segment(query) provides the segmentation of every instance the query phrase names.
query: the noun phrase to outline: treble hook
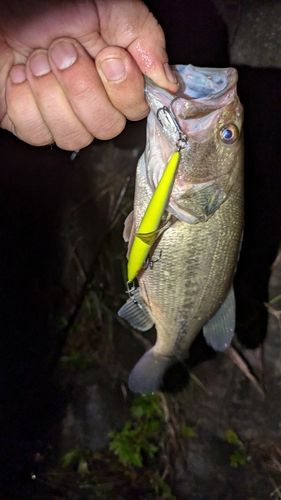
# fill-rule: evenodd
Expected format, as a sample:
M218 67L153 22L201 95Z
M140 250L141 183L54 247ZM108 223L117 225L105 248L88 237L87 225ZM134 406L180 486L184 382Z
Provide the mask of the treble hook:
M158 109L156 115L158 120L162 127L164 127L163 123L160 117L160 112L162 112L163 113L165 118L168 122L170 126L174 127L176 133L178 133L179 137L176 143L177 150L179 151L184 148L186 147L187 141L188 139L186 135L182 130L177 120L173 110L173 103L180 97L176 97L171 101L170 106L170 110L167 106L163 106L163 107Z

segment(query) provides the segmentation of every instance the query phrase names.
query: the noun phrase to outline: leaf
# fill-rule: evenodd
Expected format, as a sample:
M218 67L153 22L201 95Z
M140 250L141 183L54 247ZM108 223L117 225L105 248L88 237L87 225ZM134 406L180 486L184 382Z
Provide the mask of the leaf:
M231 466L236 468L239 465L245 465L246 461L247 463L247 458L245 450L238 448L240 449L235 450L233 454L230 457L230 462Z
M143 450L144 451L152 458L157 453L158 449L158 447L153 444L148 442L149 441L144 441L141 446Z
M146 435L154 434L155 432L159 427L159 421L155 420L150 420L152 421L147 422L146 426L144 427L144 431Z
M241 443L241 442L238 436L234 430L228 429L226 432L226 437L228 442L234 444L240 445Z
M142 396L142 395L136 397L133 402L130 410L133 417L138 418L154 416L158 416L162 415L162 410L160 405L158 395L150 395Z
M156 473L154 477L155 481L155 487L156 493L166 500L177 500L176 498L172 493L170 485L157 473Z
M131 422L127 421L123 430L119 432L113 430L110 434L112 440L109 445L109 449L115 453L118 457L120 461L129 465L138 467L142 466L141 445L138 439L135 439L136 434L139 433L139 429L131 429Z
M188 426L184 424L183 424L180 429L180 432L183 437L198 437L197 432L196 434L195 430Z
M72 450L64 455L61 459L61 464L63 468L67 468L68 467L76 460L77 460L80 454L80 452L79 447L77 447Z
M145 452L149 457L153 457L159 450L159 446L156 445L158 437L158 433L161 421L160 414L163 418L163 411L158 396L154 395L139 396L134 399L131 408L132 419L127 421L121 431L111 431L109 434L110 440L109 449L115 453L120 461L130 466L139 467L143 466L143 460L142 453Z

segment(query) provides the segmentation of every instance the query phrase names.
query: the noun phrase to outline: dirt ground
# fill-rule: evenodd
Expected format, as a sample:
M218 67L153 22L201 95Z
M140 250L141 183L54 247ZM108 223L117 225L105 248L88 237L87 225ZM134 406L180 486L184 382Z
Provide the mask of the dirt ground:
M187 368L179 366L167 374L160 402L167 414L167 427L161 435L165 452L160 453L156 465L149 462L144 468L135 469L136 481L142 482L147 467L162 471L164 454L166 458L165 476L175 499L214 500L263 500L267 498L281 498L281 415L280 394L281 374L280 353L281 335L278 311L281 301L272 303L266 340L262 347L255 350L244 349L235 339L236 351L212 355L208 350L198 358L198 346L191 355L191 362L194 366L189 377ZM107 171L110 186L114 175L115 193L111 189L112 207L119 205L100 250L92 283L82 310L75 321L75 326L64 349L62 377L70 397L64 419L61 440L60 455L64 456L77 446L93 453L108 449L108 434L113 428L121 429L128 418L132 395L128 392L127 385L128 374L144 350L154 342L155 332L142 335L121 324L116 317L116 312L126 299L124 278L125 248L121 237L123 221L130 208L133 185L132 171L135 159L119 143L111 146L110 154L123 164L122 174L117 177L115 173ZM111 492L111 498L121 499L168 498L145 490L141 495L137 486L130 484L123 495ZM281 294L281 263L279 259L274 266L270 282L270 300ZM107 148L100 145L101 165L106 164ZM238 352L246 364L237 366L233 356ZM75 259L81 269L85 267L78 248ZM107 199L109 193L105 183L103 199L102 206L108 206ZM192 429L191 435L182 435L182 425ZM105 178L101 168L100 174L103 183ZM81 159L77 161L77 167L81 168ZM120 474L126 476L126 468ZM72 498L69 491L67 498Z

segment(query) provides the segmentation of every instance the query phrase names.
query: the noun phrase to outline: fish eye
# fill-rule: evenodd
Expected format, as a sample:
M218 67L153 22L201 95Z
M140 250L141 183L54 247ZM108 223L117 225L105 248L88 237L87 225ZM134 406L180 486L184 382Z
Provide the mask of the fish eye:
M233 124L228 124L228 125L221 129L220 132L220 137L223 143L224 142L226 144L232 144L237 140L239 136L239 132L237 127Z

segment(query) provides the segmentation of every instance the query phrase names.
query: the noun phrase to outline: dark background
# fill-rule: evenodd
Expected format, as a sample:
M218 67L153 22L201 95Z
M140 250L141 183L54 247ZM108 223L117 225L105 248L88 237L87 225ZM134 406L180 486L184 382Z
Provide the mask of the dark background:
M63 414L65 396L52 377L64 340L64 335L56 335L58 319L63 311L68 310L70 317L73 310L65 309L70 294L75 305L79 304L79 299L84 283L70 261L68 242L63 229L71 214L71 207L89 195L89 179L94 192L91 196L91 205L83 216L88 218L86 224L82 214L76 224L93 232L86 241L84 250L87 275L92 276L94 262L108 223L105 213L108 209L98 203L100 187L95 185L95 177L91 174L100 167L100 161L110 155L110 141L102 146L96 141L82 152L83 167L78 168L68 153L53 147L36 148L26 145L5 131L0 131L0 372L0 473L3 498L31 498L33 486L30 479L33 470L40 471L41 464L36 462L36 453L45 453L50 441L55 443L60 419ZM268 283L272 264L277 254L280 240L281 210L281 153L280 149L281 87L280 68L268 67L252 67L250 63L237 67L239 74L238 92L245 109L245 233L235 283L237 307L237 337L246 347L255 348L264 341L267 324L267 312L264 304L268 299ZM231 64L227 26L213 3L207 0L161 0L147 0L147 4L159 21L165 32L170 63L176 63L223 67ZM122 148L143 147L144 128L142 124L127 129L118 141L112 142ZM245 2L234 2L239 8L242 21ZM194 351L199 357L194 363L200 362L201 348ZM85 165L91 164L91 173Z

